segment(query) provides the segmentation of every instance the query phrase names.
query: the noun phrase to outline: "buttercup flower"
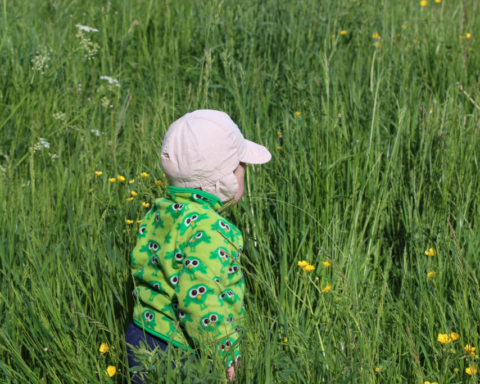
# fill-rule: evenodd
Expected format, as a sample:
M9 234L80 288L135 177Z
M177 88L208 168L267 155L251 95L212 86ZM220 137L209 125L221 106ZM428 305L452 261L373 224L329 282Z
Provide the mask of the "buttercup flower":
M288 340L285 336L284 343L287 343L288 341Z
M455 368L454 371L455 374L458 374L460 372L459 368Z
M135 199L132 197L128 198L127 197L127 201L132 201Z
M282 133L278 131L277 130L277 134L278 136L282 136Z
M322 292L326 293L330 291L331 287L330 283L329 285L328 283L327 285L322 291Z
M166 176L164 172L163 174L163 178L166 178Z
M303 268L308 265L310 264L304 260L305 261L301 261L297 262L297 265L301 267L302 268Z
M125 223L128 225L133 224L133 220L127 220L129 219L125 220Z
M376 373L380 372L380 368L378 367L376 367L375 370L375 372L378 372Z
M471 376L472 376L472 375L477 373L477 368L473 367L474 368L470 367L466 369L466 373Z
M437 338L437 341L441 343L443 345L449 344L452 340L449 334L439 334Z
M132 197L133 196L134 197L138 195L135 191L131 191L130 193Z
M129 181L130 186L131 185L134 184L135 180L136 179L133 179Z
M470 39L472 35L469 33L467 33L466 36L467 39Z
M142 204L144 208L149 208L150 206L150 204L146 202L143 202Z
M154 182L156 186L160 186L164 183L163 182L159 180L155 180Z
M339 33L342 35L347 35L347 31L343 30Z
M453 341L457 341L459 339L460 335L454 332L450 333L449 335L452 340Z
M425 251L425 254L428 256L435 256L437 254L436 250L435 250L432 248L428 249L430 250Z
M137 220L137 223L140 223L138 224L142 223L142 220Z
M380 33L376 32L371 36L375 39L378 39L380 35L378 34Z
M116 182L116 178L109 178L109 180L111 183L115 183Z
M420 3L421 6L424 7L427 5L427 1L426 0L422 0Z
M107 343L101 343L99 350L101 354L104 354L108 352L109 348Z
M118 175L117 176L117 177L120 182L124 182L126 180L124 176Z
M106 371L107 372L105 373L111 377L113 377L114 376L116 372L116 368L113 366L108 366Z
M89 188L89 193L91 193L95 190L92 188L90 190Z
M406 29L408 27L406 25L402 25L401 27L402 29Z
M434 271L429 272L427 275L430 279L431 278L435 275L436 275L436 272Z
M300 116L302 114L298 111L296 111L295 114L296 116ZM334 36L334 35L333 34L333 36Z
M282 150L283 148L283 146L277 146L278 151L279 150Z
M149 174L148 174L144 172L143 173L142 171L141 176L145 178L149 177Z
M323 264L322 265L325 267L328 267L332 264L326 261L325 261L321 263Z
M313 265L308 265L304 267L303 266L303 270L309 272L310 272L316 269L315 268Z
M471 356L475 356L475 352L476 348L468 344L464 347L465 354Z
M95 171L95 175L98 176L100 176L104 173L100 171L99 171Z
M436 3L441 3L441 0L435 0Z

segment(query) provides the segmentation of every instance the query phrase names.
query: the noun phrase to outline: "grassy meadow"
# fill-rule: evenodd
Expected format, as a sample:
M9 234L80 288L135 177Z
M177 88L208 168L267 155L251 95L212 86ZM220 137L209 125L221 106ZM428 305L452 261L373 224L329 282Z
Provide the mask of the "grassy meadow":
M166 186L158 150L169 125L185 113L202 107L228 112L247 138L265 145L272 153L272 161L264 166L248 166L245 194L240 204L225 213L244 233L245 253L242 263L247 283L246 332L241 341L244 364L237 383L467 383L480 381L476 357L465 345L480 348L480 171L480 3L476 0L428 0L423 7L418 0L73 0L0 0L0 383L123 383L128 371L123 338L133 310L130 253L136 242L137 221L147 212L142 203L163 196ZM173 372L165 361L173 357L144 352L143 363L149 370L150 382L227 383L221 363L203 355L196 366L186 365ZM304 259L316 269L306 273L296 264ZM98 350L102 342L108 343L110 351L102 356ZM108 365L117 368L112 378L104 373ZM77 29L77 23L99 31ZM132 190L139 194L128 202Z

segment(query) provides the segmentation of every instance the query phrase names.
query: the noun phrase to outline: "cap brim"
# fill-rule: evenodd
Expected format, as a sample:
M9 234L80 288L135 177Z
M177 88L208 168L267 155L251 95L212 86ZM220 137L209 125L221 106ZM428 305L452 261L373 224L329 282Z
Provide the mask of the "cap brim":
M271 154L266 147L260 145L248 140L244 140L246 141L246 149L243 155L241 156L240 161L241 162L249 164L262 164L266 163L271 160Z

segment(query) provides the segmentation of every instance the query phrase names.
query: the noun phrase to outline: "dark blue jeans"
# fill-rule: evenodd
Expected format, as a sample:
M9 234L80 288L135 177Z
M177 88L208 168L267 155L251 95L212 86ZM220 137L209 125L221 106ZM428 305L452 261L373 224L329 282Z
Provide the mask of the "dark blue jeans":
M139 365L134 359L134 353L132 349L128 344L138 348L140 347L140 341L146 343L152 350L158 346L164 351L166 351L168 347L168 343L146 332L131 321L126 331L125 340L127 344L127 348L129 367L131 368ZM132 371L131 376L132 382L140 384L145 382L135 373ZM175 369L175 365L172 360L172 368Z

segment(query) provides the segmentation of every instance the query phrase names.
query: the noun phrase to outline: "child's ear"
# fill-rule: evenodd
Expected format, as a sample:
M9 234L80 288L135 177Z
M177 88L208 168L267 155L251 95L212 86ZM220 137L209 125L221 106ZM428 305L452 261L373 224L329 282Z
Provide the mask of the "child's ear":
M226 202L230 200L234 197L238 190L239 186L236 178L233 172L230 172L214 185L203 187L203 191L214 195L220 198L221 202Z

